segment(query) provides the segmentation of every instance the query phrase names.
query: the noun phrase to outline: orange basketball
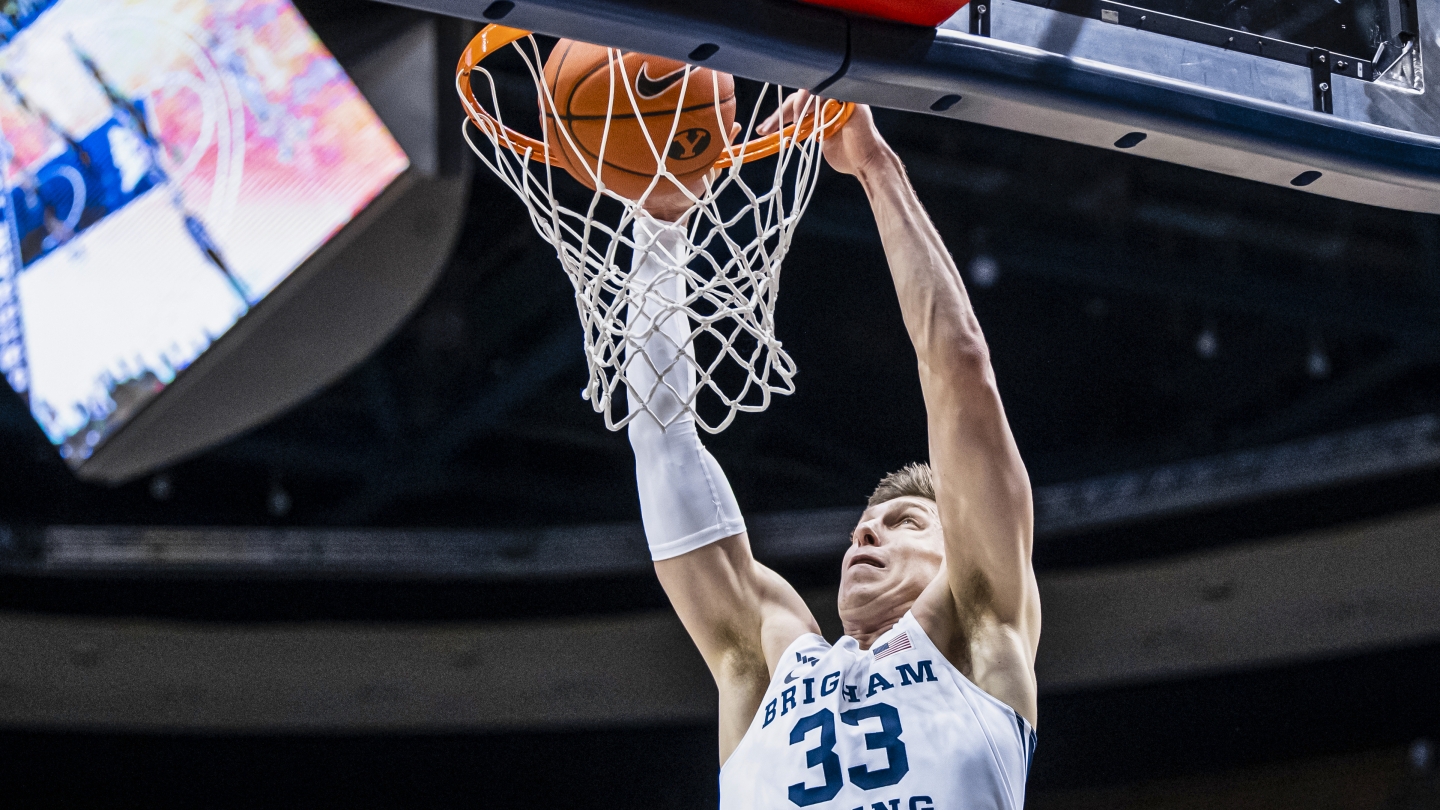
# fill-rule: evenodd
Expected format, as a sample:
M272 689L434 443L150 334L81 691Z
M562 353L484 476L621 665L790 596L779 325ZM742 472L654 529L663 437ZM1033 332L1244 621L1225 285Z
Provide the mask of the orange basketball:
M735 115L734 77L674 60L637 53L612 51L602 46L561 39L547 59L543 73L556 104L542 111L547 139L569 173L592 190L597 187L593 177L598 176L606 188L628 199L638 199L658 174L660 161L681 183L694 190L697 183L715 163L727 143Z

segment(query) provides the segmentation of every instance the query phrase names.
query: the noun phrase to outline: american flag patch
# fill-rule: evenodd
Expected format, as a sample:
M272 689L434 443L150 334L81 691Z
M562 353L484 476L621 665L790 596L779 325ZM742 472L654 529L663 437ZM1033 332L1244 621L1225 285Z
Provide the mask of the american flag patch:
M873 649L874 657L877 660L896 653L911 649L911 644L907 634L904 632L890 641Z

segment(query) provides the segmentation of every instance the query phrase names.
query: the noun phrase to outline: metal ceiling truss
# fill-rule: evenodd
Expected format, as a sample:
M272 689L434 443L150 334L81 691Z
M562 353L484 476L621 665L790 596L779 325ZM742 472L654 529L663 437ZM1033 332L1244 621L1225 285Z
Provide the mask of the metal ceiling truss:
M514 580L630 575L648 572L650 563L641 526L637 522L518 530L452 531L435 530L112 527L51 527L32 532L0 529L0 571L50 575L136 574ZM1046 539L1340 486L1440 467L1440 416L1428 415L1246 451L1229 453L1035 489L1036 533ZM758 557L770 562L799 563L839 558L860 510L856 508L808 510L752 516L747 523Z

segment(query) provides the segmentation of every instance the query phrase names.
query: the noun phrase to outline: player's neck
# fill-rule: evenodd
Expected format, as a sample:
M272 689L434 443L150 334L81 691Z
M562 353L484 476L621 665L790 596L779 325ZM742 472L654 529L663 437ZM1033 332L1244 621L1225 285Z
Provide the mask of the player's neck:
M847 616L842 618L845 635L856 640L861 649L869 649L877 639L900 621L913 604L913 601L892 605L875 605L873 611L867 609L862 616Z

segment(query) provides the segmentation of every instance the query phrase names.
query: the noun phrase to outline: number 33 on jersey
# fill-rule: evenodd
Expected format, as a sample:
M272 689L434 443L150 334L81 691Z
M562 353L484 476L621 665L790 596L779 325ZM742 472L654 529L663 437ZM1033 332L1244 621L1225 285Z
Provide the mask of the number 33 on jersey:
M721 810L792 810L797 807L824 810L1021 810L1035 735L1028 723L1010 708L974 685L942 656L909 613L866 652L847 636L832 647L819 636L807 635L796 640L781 659L761 707L746 734L721 771Z

